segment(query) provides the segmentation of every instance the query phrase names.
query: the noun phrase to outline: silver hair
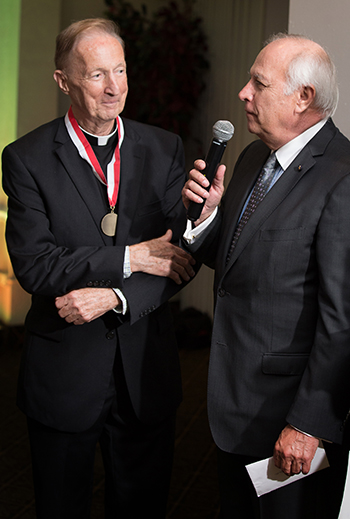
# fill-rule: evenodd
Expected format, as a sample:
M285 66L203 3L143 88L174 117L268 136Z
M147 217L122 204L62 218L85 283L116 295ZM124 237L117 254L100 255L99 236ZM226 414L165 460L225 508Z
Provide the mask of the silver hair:
M319 52L308 52L307 49L301 49L300 53L290 60L286 75L285 95L290 95L294 92L302 87L313 85L316 91L314 103L314 108L324 117L332 117L337 107L339 96L336 73L336 68L327 52L319 45ZM300 43L313 41L300 35L279 33L269 38L265 45L281 39L289 39L299 41Z
M110 35L117 39L124 49L124 42L120 35L119 28L113 21L102 18L89 18L74 22L61 32L56 39L56 43L55 64L57 69L64 70L67 66L70 54L75 44L83 37L88 35L89 33L93 35L97 32Z

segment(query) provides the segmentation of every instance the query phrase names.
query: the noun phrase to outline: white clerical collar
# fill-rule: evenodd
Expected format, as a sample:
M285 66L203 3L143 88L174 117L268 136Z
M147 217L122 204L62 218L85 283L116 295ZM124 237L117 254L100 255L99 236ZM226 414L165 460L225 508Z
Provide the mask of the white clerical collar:
M308 143L321 129L327 122L328 118L325 118L314 125L287 143L276 151L276 156L280 165L283 168L284 172L293 161L300 152Z
M90 133L80 126L79 127L84 133L93 137L97 140L98 147L99 146L104 146L108 144L109 139L115 135L118 129L118 127L116 123L114 131L108 135L100 136ZM121 146L124 136L124 129L122 121L120 117L118 115L120 125L120 129L119 142L119 147Z

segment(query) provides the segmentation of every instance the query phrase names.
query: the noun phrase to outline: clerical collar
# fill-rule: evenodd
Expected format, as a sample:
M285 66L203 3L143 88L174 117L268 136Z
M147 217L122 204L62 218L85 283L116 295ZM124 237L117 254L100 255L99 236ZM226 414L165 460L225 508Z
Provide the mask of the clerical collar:
M100 136L95 135L88 132L83 128L80 125L79 127L83 132L85 134L92 138L93 138L93 144L95 144L99 146L106 146L108 143L110 138L114 136L116 136L115 135L117 131L117 126L115 122L115 127L113 131L113 132L108 135ZM88 140L91 142L91 139Z

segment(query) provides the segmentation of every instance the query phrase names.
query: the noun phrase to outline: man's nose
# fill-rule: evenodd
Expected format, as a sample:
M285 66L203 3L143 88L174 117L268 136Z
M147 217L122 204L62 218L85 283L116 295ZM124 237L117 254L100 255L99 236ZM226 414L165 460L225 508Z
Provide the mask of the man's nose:
M105 90L106 92L111 94L115 94L119 93L120 89L118 79L114 74L108 74L106 78Z
M238 96L241 101L252 100L253 94L251 85L251 81L249 81L243 88L239 93Z

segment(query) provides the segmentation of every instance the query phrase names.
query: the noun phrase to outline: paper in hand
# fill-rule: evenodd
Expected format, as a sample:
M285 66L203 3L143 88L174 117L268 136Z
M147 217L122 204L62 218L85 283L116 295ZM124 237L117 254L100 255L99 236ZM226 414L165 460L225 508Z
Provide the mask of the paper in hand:
M246 468L255 488L258 498L262 495L282 487L299 480L329 466L328 460L326 456L324 448L320 446L317 450L313 460L312 461L310 470L308 474L301 473L290 476L285 475L282 470L276 467L272 457L246 466Z

